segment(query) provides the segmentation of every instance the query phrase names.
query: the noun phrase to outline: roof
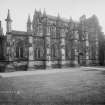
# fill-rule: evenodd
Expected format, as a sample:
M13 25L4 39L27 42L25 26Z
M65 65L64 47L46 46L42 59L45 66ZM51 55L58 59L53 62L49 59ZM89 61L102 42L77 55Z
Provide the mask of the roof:
M53 20L57 20L57 16L47 15L48 18ZM69 22L69 19L61 18L60 16L60 20L64 22Z
M24 31L20 31L12 30L10 33L13 35L28 35L30 34Z

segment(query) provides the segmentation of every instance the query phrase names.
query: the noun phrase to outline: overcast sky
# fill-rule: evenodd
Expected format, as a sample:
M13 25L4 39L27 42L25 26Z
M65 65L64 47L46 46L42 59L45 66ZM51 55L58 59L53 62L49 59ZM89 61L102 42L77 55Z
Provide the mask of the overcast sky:
M8 9L10 9L11 17L13 21L12 26L14 30L26 30L26 25L28 14L30 14L32 19L34 13L35 7L38 11L40 8L43 12L44 7L46 10L47 14L54 15L55 17L59 13L61 17L64 17L69 19L69 17L71 17L75 20L79 20L79 17L84 14L88 17L92 16L94 14L98 17L100 24L101 25L103 29L102 31L105 33L105 0L0 0L0 20L2 20L4 30L5 32L5 17L6 19Z

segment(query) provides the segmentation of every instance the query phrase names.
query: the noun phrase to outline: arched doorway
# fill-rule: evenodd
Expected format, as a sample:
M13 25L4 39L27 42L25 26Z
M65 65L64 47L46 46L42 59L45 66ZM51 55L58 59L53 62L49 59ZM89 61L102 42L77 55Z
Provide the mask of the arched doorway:
M84 60L83 53L81 51L78 55L78 63L79 65L83 65Z

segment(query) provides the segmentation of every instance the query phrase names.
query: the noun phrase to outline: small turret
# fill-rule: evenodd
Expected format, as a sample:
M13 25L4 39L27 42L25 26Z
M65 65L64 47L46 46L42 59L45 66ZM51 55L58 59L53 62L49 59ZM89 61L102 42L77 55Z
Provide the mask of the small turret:
M46 13L45 8L43 12L43 17L46 17Z
M73 20L71 16L69 19L69 23L73 22Z
M33 17L32 23L33 27L37 22L38 15L38 11L35 9Z
M31 30L31 26L32 22L31 24L30 14L28 17L27 24L27 32L29 32L30 34Z
M8 8L8 12L6 20L5 18L6 23L7 33L10 32L11 32L11 26L12 20L10 16L10 10Z
M71 16L69 19L68 26L70 31L74 30L74 25L75 25L73 20Z
M3 35L3 29L1 24L1 20L0 22L0 35Z
M40 8L39 10L39 16L41 16L42 15L41 10Z
M0 30L1 28L1 20L0 22Z
M80 18L80 22L82 22L86 20L86 15L82 15Z
M61 24L60 25L61 21L60 23L60 17L59 13L58 13L56 21L56 25L59 27Z
M33 17L34 15L34 18L37 12L36 7L35 9Z
M57 19L58 20L60 20L60 16L58 12Z

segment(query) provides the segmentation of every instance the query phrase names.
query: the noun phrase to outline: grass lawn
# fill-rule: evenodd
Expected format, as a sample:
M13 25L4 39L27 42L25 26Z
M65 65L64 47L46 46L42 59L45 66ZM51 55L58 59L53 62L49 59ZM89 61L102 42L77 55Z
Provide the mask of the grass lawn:
M105 71L93 69L89 68L91 69L84 70L80 68L78 69L67 69L66 72L59 72L47 74L28 75L22 76L12 77L4 78L0 78L0 105L105 105Z

